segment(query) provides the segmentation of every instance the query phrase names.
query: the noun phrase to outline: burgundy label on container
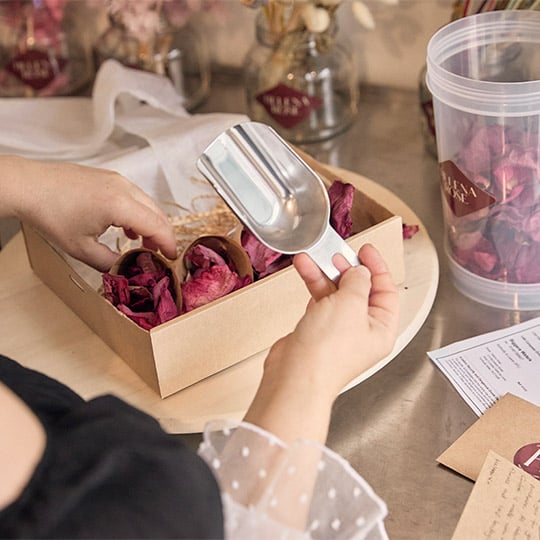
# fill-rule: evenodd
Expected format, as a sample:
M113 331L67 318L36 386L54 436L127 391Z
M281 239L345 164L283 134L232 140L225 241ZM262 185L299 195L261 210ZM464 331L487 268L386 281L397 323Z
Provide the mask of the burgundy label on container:
M64 67L66 63L65 59L59 58L50 58L46 52L33 49L17 55L10 60L6 66L7 70L17 77L20 81L36 90L42 89L51 83L58 74Z
M540 479L540 443L531 443L520 448L514 455L514 464L537 479Z
M497 200L491 194L481 189L467 178L453 161L449 160L439 163L442 191L450 208L456 217L461 217L492 205Z
M279 83L278 85L256 96L257 101L262 105L270 116L284 128L289 129L295 126L307 117L311 112L320 108L323 102L319 97L309 96L295 89Z

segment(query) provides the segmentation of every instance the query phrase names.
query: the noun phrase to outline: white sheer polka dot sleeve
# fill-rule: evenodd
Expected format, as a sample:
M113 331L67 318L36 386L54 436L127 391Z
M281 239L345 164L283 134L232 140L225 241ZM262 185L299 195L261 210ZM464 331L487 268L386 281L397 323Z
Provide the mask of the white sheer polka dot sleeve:
M306 441L300 441L288 446L268 432L248 423L218 420L206 425L199 453L215 473L221 488L225 519L226 539L256 538L260 540L333 539L387 539L383 521L387 513L386 506L362 477L342 458L328 448Z

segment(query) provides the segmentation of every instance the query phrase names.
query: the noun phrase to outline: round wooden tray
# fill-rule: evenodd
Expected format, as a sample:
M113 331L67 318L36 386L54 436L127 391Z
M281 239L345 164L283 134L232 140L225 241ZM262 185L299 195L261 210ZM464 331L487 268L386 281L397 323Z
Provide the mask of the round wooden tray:
M43 372L63 382L87 399L101 394L112 393L157 418L165 429L174 433L200 433L208 420L218 418L241 419L254 396L260 379L266 350L169 397L162 399L148 386L34 275L27 261L22 234L18 234L0 253L0 315L2 322L0 334L1 352L27 366ZM406 278L400 289L401 315L399 336L393 352L350 384L347 389L360 383L384 367L411 341L424 322L433 304L438 283L439 268L436 251L425 228L413 211L391 192L372 181L346 170L336 169L338 173L395 214L402 216L404 223L420 225L420 230L413 238L404 241Z

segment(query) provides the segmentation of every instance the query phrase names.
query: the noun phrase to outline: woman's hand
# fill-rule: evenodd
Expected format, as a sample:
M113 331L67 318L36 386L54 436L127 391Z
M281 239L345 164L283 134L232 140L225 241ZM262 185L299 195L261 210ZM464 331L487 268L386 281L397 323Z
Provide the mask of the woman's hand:
M246 420L257 424L287 440L304 437L325 442L332 403L345 386L391 352L397 336L399 299L397 289L384 262L375 248L365 244L358 253L363 266L351 267L343 260L334 260L342 274L338 287L329 281L306 254L296 255L294 263L312 296L305 314L293 332L279 341L272 347L266 360L262 382L252 405L246 416Z
M99 238L111 225L122 227L131 239L142 236L144 246L155 250L160 249L165 256L172 259L176 258L176 241L172 227L166 216L148 195L118 173L112 171L68 163L42 162L11 156L1 156L0 161L0 189L2 196L0 202L0 215L13 216L32 225L54 244L74 257L102 271L108 271L119 255L100 242Z

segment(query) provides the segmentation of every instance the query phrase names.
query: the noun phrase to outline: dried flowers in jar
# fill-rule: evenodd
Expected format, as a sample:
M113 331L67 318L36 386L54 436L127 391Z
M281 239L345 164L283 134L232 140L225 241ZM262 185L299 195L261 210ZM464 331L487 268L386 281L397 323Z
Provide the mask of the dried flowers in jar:
M249 114L252 120L269 124L286 139L297 144L321 141L330 138L347 129L353 120L357 111L358 89L358 77L353 50L339 33L336 13L342 3L350 5L354 16L365 28L373 28L374 22L368 7L362 1L344 2L337 0L243 0L243 4L260 9L256 21L256 32L257 42L248 53L244 62L245 86ZM398 0L383 0L387 3L394 3Z
M91 56L78 34L78 10L84 7L82 2L64 0L7 0L0 3L0 97L42 97L74 94L89 84L93 76L93 68Z
M219 0L201 0L197 2L184 0L106 0L105 5L108 14L109 26L98 39L95 48L96 63L100 65L104 60L112 58L129 67L152 72L168 77L177 91L184 99L184 105L187 110L193 110L207 98L210 87L210 67L209 52L204 37L189 20L195 12L212 10L219 7Z

